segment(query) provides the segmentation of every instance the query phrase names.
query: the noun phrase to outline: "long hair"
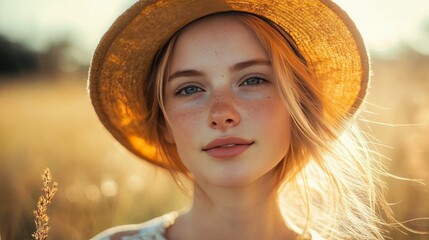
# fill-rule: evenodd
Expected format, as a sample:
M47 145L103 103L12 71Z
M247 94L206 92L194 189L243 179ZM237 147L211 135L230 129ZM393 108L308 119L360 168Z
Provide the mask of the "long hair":
M362 132L357 126L355 116L345 116L340 119L331 117L335 114L335 107L329 105L328 98L321 93L321 84L313 73L291 37L284 31L268 20L251 14L234 12L220 13L236 19L252 30L269 56L272 64L280 96L288 108L293 121L291 141L289 151L277 168L279 186L276 190L278 191L278 203L287 224L296 231L308 233L323 239L384 239L381 227L386 224L381 215L393 219L391 211L384 198L383 190L385 186L380 177L387 173L375 155L371 153ZM166 126L165 111L163 99L164 87L167 78L172 53L177 38L180 34L180 29L159 52L154 61L150 80L145 83L147 108L149 112L147 118L147 139L158 148L159 153L167 160L172 174L178 181L180 173L193 178L181 161L174 146L166 141L163 136Z

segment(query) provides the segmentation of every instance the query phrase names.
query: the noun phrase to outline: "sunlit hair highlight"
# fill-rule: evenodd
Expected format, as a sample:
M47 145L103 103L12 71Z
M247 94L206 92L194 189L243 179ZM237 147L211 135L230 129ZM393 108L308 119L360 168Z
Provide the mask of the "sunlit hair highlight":
M279 187L279 206L288 225L296 231L309 233L322 239L384 239L382 227L387 224L380 215L384 214L388 219L393 221L391 211L384 198L384 184L380 177L387 174L376 155L370 151L362 132L357 126L354 116L345 116L340 119L333 119L331 114L335 110L321 92L321 84L311 70L290 36L268 20L251 14L234 12L217 14L236 19L253 31L270 58L280 95L287 106L293 122L290 150L278 167ZM165 117L165 110L163 101L164 85L168 78L171 55L177 38L180 34L180 29L161 50L155 58L150 79L145 84L148 115L146 119L147 132L146 137L153 145L158 146L159 153L167 162L172 175L178 180L181 173L190 178L193 178L180 160L174 145L167 142L163 135L168 121Z

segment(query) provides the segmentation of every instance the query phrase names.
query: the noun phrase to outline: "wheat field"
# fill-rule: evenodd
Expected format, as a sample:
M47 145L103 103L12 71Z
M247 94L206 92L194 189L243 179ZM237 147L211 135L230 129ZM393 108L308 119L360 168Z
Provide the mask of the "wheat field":
M88 98L86 88L86 73L70 74L26 75L0 78L0 239L31 239L31 235L35 230L33 211L41 192L42 182L40 177L45 168L50 168L54 181L58 182L58 190L48 210L50 228L49 239L87 239L102 230L115 225L139 222L182 207L189 203L189 199L174 183L168 173L143 162L128 152L114 140L98 121ZM425 185L390 178L386 180L389 187L388 200L394 204L393 208L400 221L429 216L429 131L429 58L416 54L408 54L399 59L383 60L374 60L373 69L374 74L366 107L362 113L362 126L372 133L380 151L387 158L384 164L397 176L421 179ZM429 236L393 231L388 234L393 239L428 239ZM411 221L406 225L423 231L429 231L429 221Z

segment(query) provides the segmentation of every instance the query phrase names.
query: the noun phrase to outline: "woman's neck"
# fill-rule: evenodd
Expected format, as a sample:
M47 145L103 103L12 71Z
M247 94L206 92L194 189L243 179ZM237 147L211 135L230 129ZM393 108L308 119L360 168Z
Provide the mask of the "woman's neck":
M191 239L222 239L226 240L231 239L278 239L286 240L295 238L297 235L287 228L285 224L277 204L276 183L273 179L268 182L264 181L256 182L244 187L225 188L209 186L202 184L196 184L194 192L194 199L193 204L189 211L178 218L176 222L167 232L167 238L172 240Z

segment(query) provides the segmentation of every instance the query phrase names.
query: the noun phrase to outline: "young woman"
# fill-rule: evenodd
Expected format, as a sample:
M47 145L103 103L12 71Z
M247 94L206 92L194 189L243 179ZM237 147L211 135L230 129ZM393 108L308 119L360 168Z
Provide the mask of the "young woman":
M119 18L105 35L96 51L91 68L89 86L92 102L101 120L114 137L132 152L147 161L168 169L178 182L183 175L193 182L193 202L188 210L178 213L174 212L141 224L114 227L98 235L92 239L283 239L383 239L382 227L386 224L380 216L391 212L383 198L383 185L379 177L385 171L371 154L355 122L355 115L365 95L369 73L368 59L361 37L352 22L342 10L330 1L320 0L242 1L213 0L207 1L139 1Z

